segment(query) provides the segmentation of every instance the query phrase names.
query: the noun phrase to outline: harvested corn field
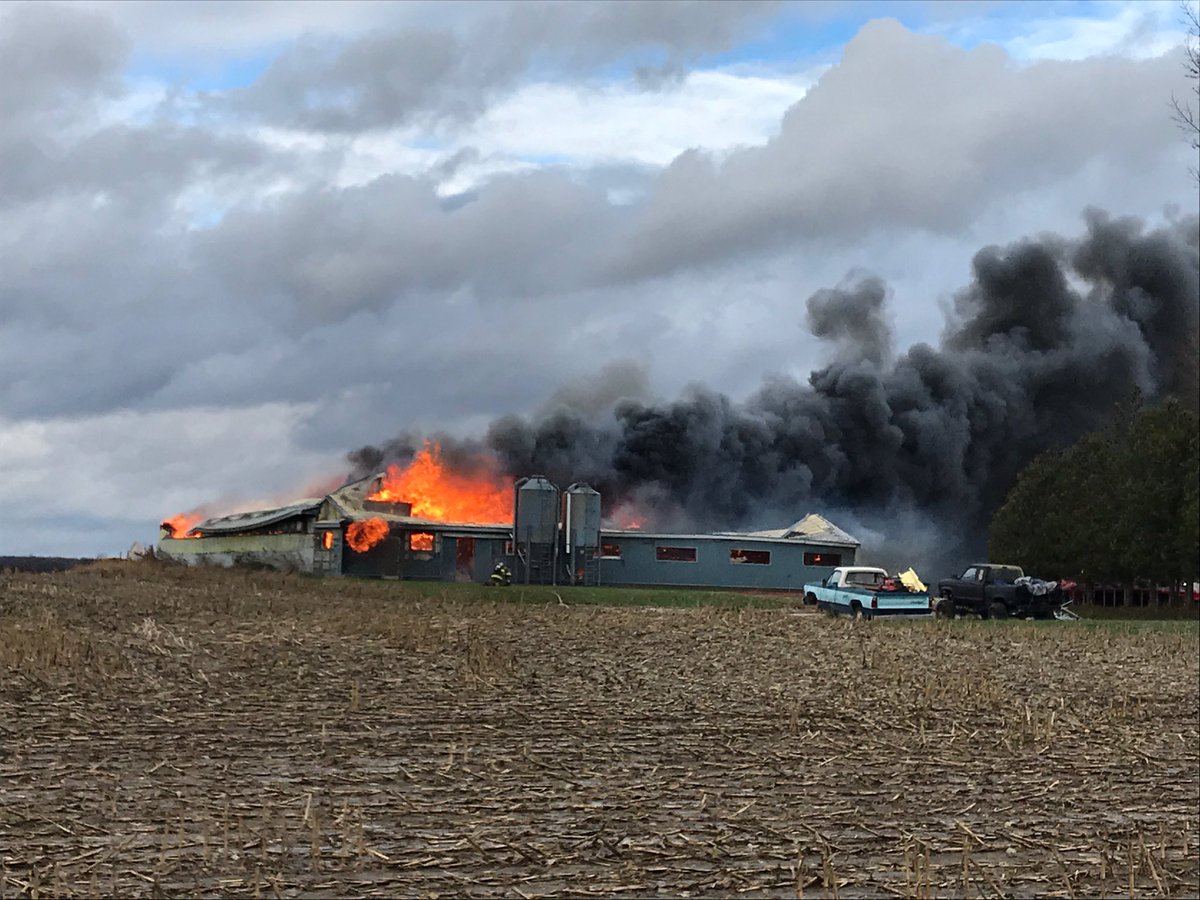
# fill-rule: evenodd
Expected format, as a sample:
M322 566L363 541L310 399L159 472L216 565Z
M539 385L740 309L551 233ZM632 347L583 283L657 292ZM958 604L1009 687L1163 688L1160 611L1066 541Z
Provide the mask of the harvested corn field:
M1059 623L855 622L788 608L624 608L574 605L570 591L544 605L408 595L405 585L111 563L57 575L0 575L0 892L4 896L773 896L777 897L1195 895L1199 887L1198 635L1193 625L1126 630Z

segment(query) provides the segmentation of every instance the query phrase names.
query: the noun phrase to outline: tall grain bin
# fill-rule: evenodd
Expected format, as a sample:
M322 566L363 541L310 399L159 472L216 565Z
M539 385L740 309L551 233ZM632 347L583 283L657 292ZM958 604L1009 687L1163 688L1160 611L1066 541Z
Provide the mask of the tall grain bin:
M599 555L601 516L601 495L586 483L579 482L569 486L563 494L563 516L564 560L571 584L597 585L599 581Z
M555 584L555 569L557 560L559 489L541 474L517 480L514 487L514 549L516 565L514 575L518 581L526 583Z

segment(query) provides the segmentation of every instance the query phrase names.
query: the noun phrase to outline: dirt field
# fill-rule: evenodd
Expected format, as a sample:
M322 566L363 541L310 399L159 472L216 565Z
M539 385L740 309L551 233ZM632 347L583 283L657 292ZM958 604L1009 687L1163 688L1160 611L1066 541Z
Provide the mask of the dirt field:
M1195 896L1200 889L1200 650L1194 625L1127 630L1066 624L849 622L797 610L615 608L563 606L402 599L402 584L188 571L140 564L113 564L54 575L0 575L0 896L686 896Z

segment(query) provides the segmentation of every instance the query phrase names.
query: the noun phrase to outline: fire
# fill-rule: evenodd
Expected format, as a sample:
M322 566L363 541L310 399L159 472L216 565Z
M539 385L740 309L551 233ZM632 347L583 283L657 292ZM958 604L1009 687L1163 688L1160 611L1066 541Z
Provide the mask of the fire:
M165 519L160 526L169 531L171 538L179 539L200 537L198 535L188 535L187 532L202 520L203 516L198 513L182 513Z
M430 533L415 532L410 534L410 550L415 551L433 551L434 547L434 535Z
M347 543L354 552L363 553L375 546L387 536L390 530L387 522L377 516L368 519L351 523L346 529L345 535Z
M620 530L641 530L646 526L647 516L629 503L622 503L611 513L611 520L614 527Z
M512 522L512 487L510 481L494 468L473 474L451 471L442 460L440 445L427 442L407 467L389 466L381 489L367 499L379 501L412 503L412 516L433 520L469 524L495 524Z

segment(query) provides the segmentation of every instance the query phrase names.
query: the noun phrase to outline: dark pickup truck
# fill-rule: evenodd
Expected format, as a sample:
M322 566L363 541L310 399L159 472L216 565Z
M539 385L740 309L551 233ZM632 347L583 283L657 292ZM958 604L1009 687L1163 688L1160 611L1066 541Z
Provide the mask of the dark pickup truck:
M1005 619L1010 617L1048 619L1054 618L1067 599L1056 583L1046 583L1025 577L1022 569L1018 566L980 563L969 566L960 576L941 580L938 584L938 597L934 607L935 616L949 618L963 612L974 613L984 618Z

